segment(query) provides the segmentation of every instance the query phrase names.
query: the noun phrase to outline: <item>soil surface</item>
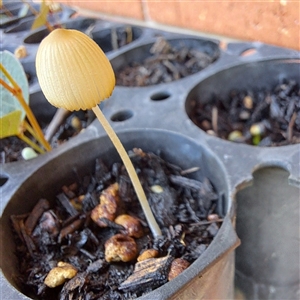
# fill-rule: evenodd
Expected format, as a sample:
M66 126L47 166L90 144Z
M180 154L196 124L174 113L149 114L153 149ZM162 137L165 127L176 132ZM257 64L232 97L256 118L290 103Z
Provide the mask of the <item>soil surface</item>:
M54 136L50 140L51 148L55 148L71 138L75 136L90 123L89 117L86 112L80 111L81 112L72 113L58 128ZM16 161L20 161L24 160L21 153L24 148L29 146L23 141L15 136L0 139L0 163L2 164ZM44 133L47 128L48 124L41 124L40 125ZM27 136L32 139L29 135Z
M209 134L228 140L239 143L246 143L251 145L264 146L280 146L300 143L300 93L299 84L293 80L286 80L269 90L232 90L229 95L215 96L207 103L201 103L201 99L193 103L191 119L197 125Z
M127 66L116 72L116 79L117 85L124 86L131 86L136 87L149 86L158 84L171 82L188 76L196 73L204 69L217 59L217 53L209 53L196 48L182 46L174 47L166 40L162 37L158 37L156 41L150 49L149 57L140 62L133 62Z
M22 292L36 299L62 300L83 299L107 299L112 300L131 299L146 294L173 279L197 259L207 248L218 232L223 217L217 213L220 209L218 195L208 178L204 177L201 181L193 179L194 172L201 172L201 165L199 170L182 170L178 167L163 160L162 156L144 152L140 149L133 149L129 154L138 173L150 205L160 227L163 235L156 238L152 236L126 171L121 163L114 163L109 169L101 159L96 160L93 173L82 178L68 186L63 186L56 199L41 198L31 212L25 215L11 216L16 245L16 255L20 272L18 276ZM124 215L131 220L128 225L124 220L120 221ZM123 249L120 253L117 249Z

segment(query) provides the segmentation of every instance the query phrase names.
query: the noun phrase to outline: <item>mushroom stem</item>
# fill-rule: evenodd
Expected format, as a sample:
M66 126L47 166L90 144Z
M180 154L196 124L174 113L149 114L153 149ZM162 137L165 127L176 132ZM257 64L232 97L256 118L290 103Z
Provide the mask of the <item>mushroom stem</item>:
M98 105L92 108L92 109L98 119L114 145L122 160L130 178L136 193L141 205L149 226L152 233L154 237L161 236L161 231L154 217L141 184L133 165L127 153L118 137L103 114Z

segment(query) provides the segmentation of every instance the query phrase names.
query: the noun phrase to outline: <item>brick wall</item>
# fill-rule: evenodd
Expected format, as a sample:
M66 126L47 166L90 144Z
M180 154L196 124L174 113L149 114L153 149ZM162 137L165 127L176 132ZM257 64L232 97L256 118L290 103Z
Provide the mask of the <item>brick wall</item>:
M205 0L201 1L195 0L186 0L174 1L166 0L162 1L146 0L92 0L83 1L69 0L55 1L81 8L93 12L97 12L115 16L128 18L134 20L145 22L145 25L168 25L177 28L189 29L203 33L219 35L229 38L251 41L258 41L289 48L300 50L300 0L271 0L259 1L255 0L249 1L242 0L236 1L231 0L223 1Z

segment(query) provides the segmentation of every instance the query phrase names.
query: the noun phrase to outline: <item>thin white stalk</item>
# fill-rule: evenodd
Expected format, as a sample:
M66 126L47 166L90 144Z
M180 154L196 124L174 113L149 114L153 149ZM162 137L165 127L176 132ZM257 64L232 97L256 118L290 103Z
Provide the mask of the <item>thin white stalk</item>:
M154 237L162 236L161 231L154 217L141 184L133 165L124 147L116 134L100 109L98 105L92 108L92 109L95 114L114 145L122 160L130 178L136 193L141 205L149 226L152 233Z

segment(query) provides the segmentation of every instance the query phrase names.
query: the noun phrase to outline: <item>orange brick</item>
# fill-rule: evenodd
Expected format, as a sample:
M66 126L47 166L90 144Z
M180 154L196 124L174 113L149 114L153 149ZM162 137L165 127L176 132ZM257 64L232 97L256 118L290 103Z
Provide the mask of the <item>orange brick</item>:
M299 36L300 31L299 18L300 6L299 1L250 1L154 1L150 0L146 3L150 19L156 22L215 34L228 36L234 38L260 41L272 44L296 49L300 49Z
M119 1L112 0L90 1L62 0L54 0L60 3L93 11L109 14L117 16L121 16L141 20L143 20L143 13L141 0L129 0L131 1L123 0L117 0Z
M213 1L183 0L179 1L171 0L156 1L150 0L105 0L97 1L55 0L55 1L72 5L93 11L124 17L143 20L145 11L146 21L153 21L157 23L179 27L238 39L254 41L259 41L271 44L300 50L300 22L299 18L300 12L300 2L297 0L267 0L263 1L257 0L241 0Z

